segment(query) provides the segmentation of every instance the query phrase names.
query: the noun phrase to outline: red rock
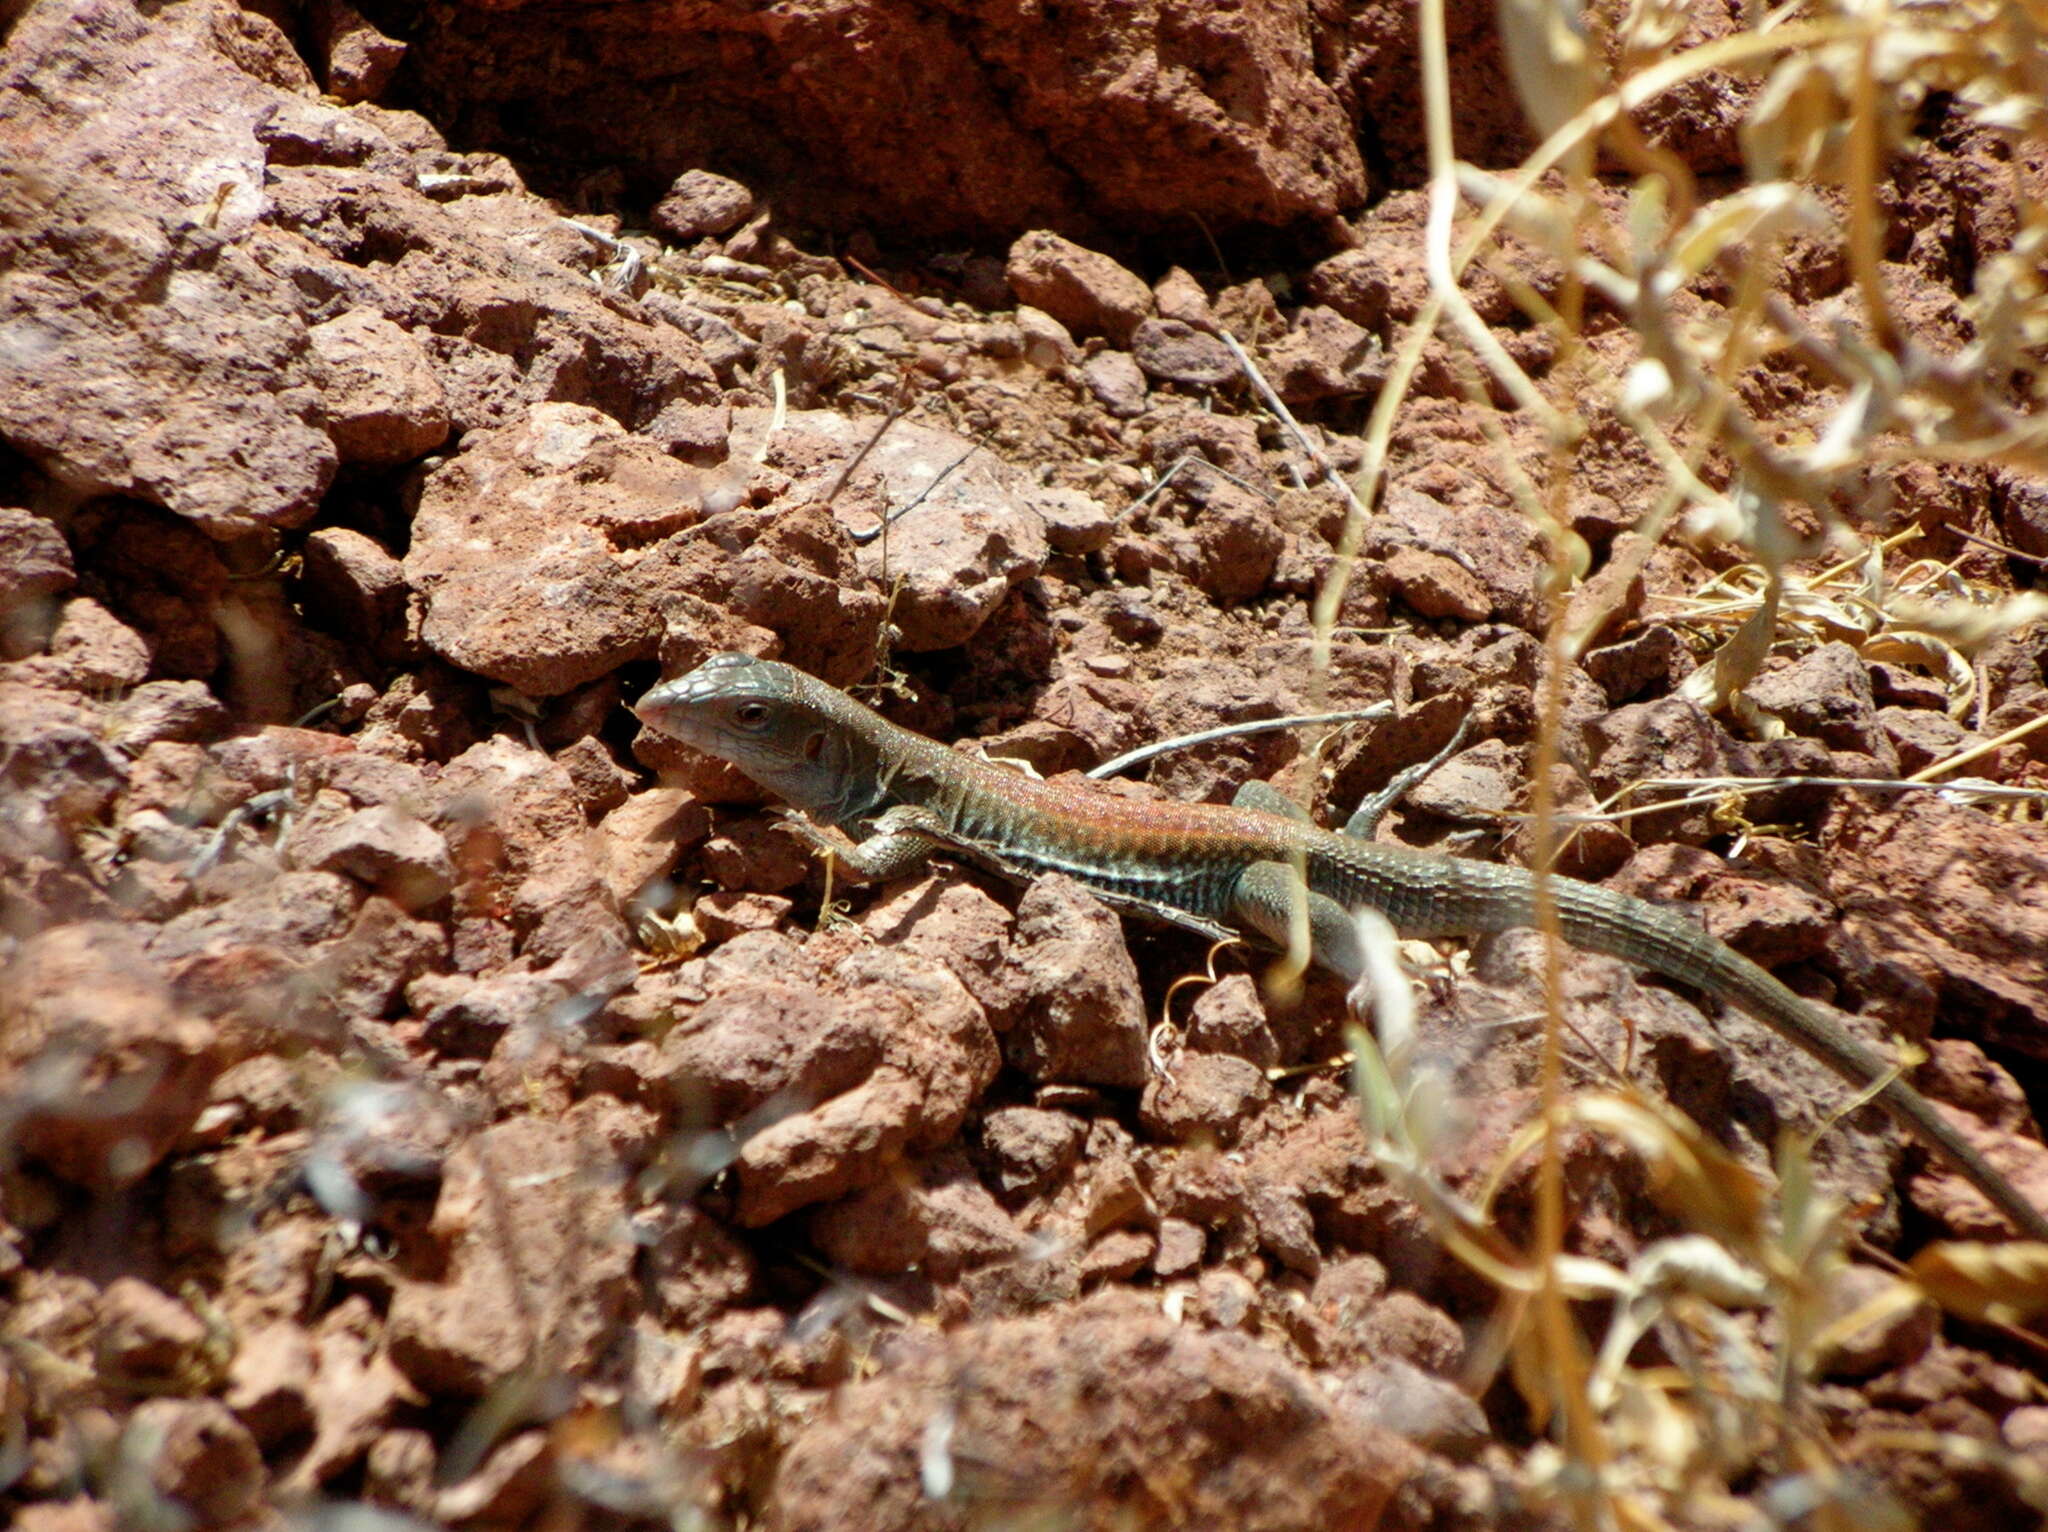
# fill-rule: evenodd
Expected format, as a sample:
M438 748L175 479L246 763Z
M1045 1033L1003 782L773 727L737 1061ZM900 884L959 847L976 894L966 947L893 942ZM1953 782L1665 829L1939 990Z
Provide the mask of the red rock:
M679 853L704 839L711 827L711 813L686 789L661 786L634 795L604 817L596 828L599 862L614 900L623 908L658 880L665 879L673 870Z
M392 900L374 895L364 900L346 933L319 951L313 966L327 990L334 1010L343 1016L367 1020L388 1018L396 1012L403 988L424 971L445 967L449 960L449 934L440 922L412 918Z
M1491 613L1527 631L1536 631L1543 615L1536 585L1545 561L1540 540L1526 520L1517 513L1483 500L1454 506L1408 486L1391 486L1380 511L1363 546L1369 556L1391 558L1398 549L1411 549L1446 559L1471 576L1485 593Z
M761 1227L809 1204L834 1200L877 1178L904 1151L917 1101L915 1086L893 1076L877 1076L814 1108L780 1120L749 1139L739 1153L740 1198L736 1217L743 1227Z
M1004 1060L1033 1080L1137 1088L1147 1080L1147 1020L1137 977L1116 916L1072 880L1056 875L1035 880L1019 902L1010 962L1024 973L1025 995L1016 1021L1003 1037Z
M0 1031L0 1078L17 1102L16 1142L63 1178L90 1187L128 1185L147 1173L197 1118L221 1063L220 1040L212 1025L176 1005L161 968L145 954L138 932L124 925L105 923L53 927L22 942L0 973L0 1009L10 1020Z
M955 1153L919 1165L915 1176L890 1177L877 1181L853 1196L814 1211L808 1226L819 1247L835 1265L857 1274L881 1276L906 1271L921 1264L935 1281L951 1282L966 1270L1019 1257L1026 1243L1025 1235L967 1170L963 1157Z
M912 1124L912 1142L919 1150L933 1150L954 1136L974 1104L996 1076L1000 1061L996 1040L980 1007L956 978L940 963L914 954L861 947L835 966L831 981L855 994L871 992L884 1009L880 1032L888 1049L888 1066L915 1083L919 1098Z
M1417 315L1429 292L1426 270L1415 257L1427 215L1427 193L1414 189L1393 194L1376 205L1361 223L1359 243L1324 260L1309 272L1308 293L1356 323L1387 338ZM1459 285L1485 323L1498 326L1516 312L1516 305L1501 282L1480 262L1473 262L1464 272ZM1526 262L1517 274L1535 277L1538 291L1556 292L1558 271L1530 270Z
M409 762L371 754L359 750L320 757L306 762L297 778L302 788L333 789L358 807L404 807L432 802L435 795L425 774Z
M1411 1292L1395 1290L1376 1302L1357 1320L1356 1342L1362 1355L1378 1359L1398 1359L1441 1377L1454 1374L1463 1363L1464 1334L1450 1316Z
M1280 1042L1266 1021L1266 1006L1260 1005L1260 992L1248 973L1233 973L1201 990L1188 1017L1188 1047L1197 1053L1232 1053L1266 1070L1280 1062Z
M371 25L348 0L317 0L311 8L313 41L322 58L326 93L347 103L375 101L405 56L407 45L384 35Z
M1525 768L1522 753L1499 739L1490 739L1462 751L1417 783L1404 801L1411 809L1460 822L1498 822L1520 809Z
M1035 367L1047 372L1078 364L1082 355L1068 327L1050 314L1028 304L1020 303L1015 311L1025 358Z
M53 521L24 510L0 506L0 660L15 660L42 651L54 629L59 608L53 598L70 589L77 578L68 546Z
M1123 1229L1109 1231L1093 1242L1081 1259L1080 1275L1084 1284L1114 1283L1123 1281L1143 1269L1154 1257L1158 1242L1152 1232Z
M457 869L456 912L488 912L509 917L522 955L538 964L552 963L586 937L609 943L622 954L629 947L625 928L598 868L599 850L569 775L546 754L501 734L462 753L443 768L436 782L444 804L440 818Z
M230 1250L223 1264L223 1289L231 1297L230 1316L241 1331L252 1331L279 1320L295 1323L310 1311L315 1296L327 1278L330 1253L323 1242L332 1222L325 1212L311 1208L263 1224Z
M1134 418L1144 413L1148 405L1147 385L1139 364L1130 356L1120 351L1103 351L1087 359L1079 368L1081 380L1095 399L1112 416L1122 419Z
M396 805L387 804L346 813L303 833L296 829L289 844L293 862L303 869L346 874L412 911L422 910L445 898L455 882L455 869L442 836L427 824Z
M1152 1226L1158 1222L1159 1209L1138 1173L1134 1158L1137 1149L1130 1133L1114 1120L1099 1117L1089 1124L1088 1136L1073 1184L1072 1200L1081 1210L1084 1229L1090 1236L1119 1225Z
M1583 881L1604 882L1634 855L1637 848L1625 824L1593 817L1600 811L1586 780L1573 765L1561 761L1552 768L1552 794L1558 817L1555 870ZM1511 842L1513 859L1530 866L1542 854L1535 821L1526 819L1516 828Z
M405 618L408 591L401 563L374 540L348 528L324 527L309 534L302 548L304 590L310 611L336 630L366 642L379 654L397 657L414 648Z
M2025 1091L2011 1073L1992 1062L1978 1045L1959 1038L1929 1038L1925 1045L1928 1057L1918 1077L1924 1091L1958 1106L1990 1126L2008 1132L2024 1132L2033 1119Z
M1117 519L1098 500L1076 491L1047 487L1030 493L1028 502L1044 521L1047 540L1053 551L1060 554L1078 555L1101 551L1114 534Z
M1007 1196L1029 1196L1045 1192L1078 1160L1086 1134L1085 1125L1072 1114L1016 1105L991 1111L982 1119L981 1136L985 1152L993 1161L996 1188Z
M1232 1055L1188 1052L1177 1057L1168 1071L1147 1083L1139 1111L1147 1129L1167 1142L1182 1143L1204 1141L1226 1147L1235 1143L1273 1096L1262 1067Z
M1823 1375L1834 1378L1858 1378L1912 1364L1932 1346L1940 1327L1939 1309L1923 1296L1916 1301L1891 1309L1850 1333L1839 1335L1822 1362ZM1820 1323L1831 1327L1875 1300L1895 1294L1900 1278L1872 1267L1851 1265L1836 1271L1827 1285Z
M209 825L252 794L248 784L228 778L214 766L208 752L194 744L160 741L143 747L131 765L121 807L126 816L155 812L191 825Z
M1413 547L1394 549L1383 562L1386 577L1396 594L1422 616L1434 619L1451 618L1468 622L1483 621L1493 613L1492 600L1480 582L1451 556Z
M1897 768L1887 740L1876 722L1869 667L1849 644L1839 642L1820 645L1792 662L1770 664L1744 688L1753 703L1780 718L1796 733L1820 739L1831 748L1876 756L1888 774Z
M634 547L691 524L699 514L696 474L650 444L630 436L611 418L576 404L535 405L521 424L465 443L465 451L427 476L403 566L407 582L425 598L424 641L452 663L543 697L568 691L631 659L651 657L659 631L653 591L635 577Z
M940 17L832 5L794 28L764 27L753 17L682 16L625 31L603 21L536 35L519 5L461 27L425 25L411 65L429 95L478 113L508 69L532 85L534 108L571 138L627 145L636 182L669 176L677 165L761 157L761 124L773 124L782 171L762 188L779 209L811 224L982 242L1030 226L1186 231L1190 211L1212 229L1321 222L1358 206L1366 186L1345 86L1359 40L1343 28L1320 32L1297 13L1200 12L1188 26L1164 26L1153 13L1098 5L1050 15L972 12L970 32ZM715 77L732 122L722 130L676 104L674 80ZM1519 125L1519 113L1494 69L1480 101ZM918 105L932 98L949 103L942 129ZM1363 88L1382 98L1399 87L1369 76ZM834 176L795 174L795 165L832 164ZM735 49L746 49L748 69L734 70Z
M1255 1179L1248 1188L1246 1204L1260 1247L1286 1268L1312 1278L1320 1268L1321 1258L1313 1221L1301 1193L1293 1187L1269 1180Z
M1425 274L1411 256L1413 231L1403 231L1403 242L1376 250L1369 244L1338 252L1313 267L1306 283L1310 295L1364 328L1384 334L1412 319L1429 292Z
M120 758L101 737L104 731L101 711L70 692L0 681L0 775L18 819L14 833L24 842L41 841L47 854L63 855L72 835L82 826L99 817L121 786L123 772Z
M1145 462L1162 475L1191 453L1242 479L1260 481L1266 477L1264 456L1256 423L1248 418L1216 414L1184 407L1155 411L1144 444Z
M704 873L722 889L738 892L779 893L802 885L812 870L815 853L808 844L784 830L777 819L755 816L728 820L703 842L699 855Z
M643 1071L700 1120L733 1121L754 1133L739 1155L743 1221L765 1220L870 1183L905 1145L933 1147L951 1136L998 1066L995 1045L981 1012L952 975L929 959L880 950L855 951L824 975L785 939L764 934L735 938L707 967L711 996L671 1030Z
M548 1345L557 1365L572 1372L589 1366L608 1349L618 1329L631 1286L632 1250L617 1234L626 1218L621 1175L604 1171L611 1157L588 1130L597 1103L586 1103L561 1120L516 1117L493 1125L455 1149L448 1161L431 1229L446 1249L447 1269L440 1281L402 1280L391 1298L389 1355L406 1376L428 1393L482 1394L522 1367L530 1343L533 1294L550 1314Z
M1897 758L1899 772L1911 774L1961 753L1979 742L1976 736L1942 712L1916 707L1888 707L1877 709L1875 720Z
M342 461L389 467L415 460L441 445L450 431L444 393L429 357L407 332L370 309L358 307L310 328L306 336L312 352L311 378L320 391L319 415Z
M563 987L542 975L512 970L477 978L464 974L426 974L412 982L406 989L407 1004L420 1021L420 1040L442 1058L489 1058L502 1037L518 1028L543 1028L552 1009L567 999Z
M1149 519L1149 528L1165 545L1175 567L1192 582L1219 602L1247 601L1259 595L1271 579L1284 546L1284 537L1267 503L1227 481L1201 476L1185 485L1182 500L1193 512L1185 528L1156 517Z
M1252 1532L1311 1526L1372 1525L1407 1463L1393 1439L1333 1411L1308 1379L1246 1336L1206 1334L1165 1321L1147 1304L1109 1293L1061 1319L1025 1318L977 1324L896 1349L875 1377L842 1390L837 1407L797 1433L775 1483L775 1514L789 1532L850 1525L909 1526L925 1511L917 1464L958 1490L996 1492L1014 1509L1088 1506L1092 1516L1164 1525L1237 1527ZM1121 1444L1111 1460L1095 1450L1106 1439ZM954 1423L934 1446L933 1419ZM1172 1501L1160 1500L1151 1485L1173 1484ZM956 1388L961 1375L981 1380L972 1391Z
M1451 1383L1396 1357L1373 1363L1345 1380L1335 1391L1336 1404L1367 1423L1407 1439L1429 1451L1459 1462L1469 1462L1493 1439L1489 1424L1477 1401Z
M1908 1182L1908 1195L1916 1211L1954 1239L1998 1241L2010 1237L2010 1226L1973 1185L1943 1165L1933 1163ZM2034 1136L1988 1128L1964 1112L1949 1108L1944 1112L1987 1161L2037 1207L2048 1193L2048 1149Z
M2034 1058L2048 1057L2048 910L2041 900L2014 894L2031 887L2048 849L2048 831L2037 825L1996 822L1978 813L1919 796L1894 808L1866 809L1844 804L1828 822L1823 845L1830 854L1827 890L1849 925L1873 951L1916 956L1936 982L1947 1013L1973 1023L1958 1030L1984 1044Z
M285 1039L333 1038L346 1021L345 1005L368 998L379 990L378 971L390 957L402 962L422 960L420 952L382 954L375 921L357 931L357 942L347 941L363 901L358 887L340 876L315 872L268 873L258 868L229 866L220 870L241 891L218 903L187 910L155 931L150 951L174 981L179 1002L210 1021L238 1050L255 1051L281 1045ZM399 948L415 933L400 925L393 934ZM384 978L385 993L397 981Z
M2007 1445L2014 1450L2039 1458L2048 1447L2048 1405L2029 1405L2010 1412L2002 1423L2001 1433Z
M1630 638L1586 653L1581 667L1601 687L1610 704L1620 705L1653 688L1661 691L1677 685L1693 667L1694 661L1679 635L1669 625L1659 623Z
M1331 308L1315 305L1300 310L1284 333L1266 342L1263 348L1262 371L1285 403L1298 406L1369 392L1379 387L1386 361L1378 339Z
M1788 738L1754 746L1734 740L1699 707L1676 697L1622 707L1596 720L1587 735L1593 791L1606 798L1627 783L1652 778L1708 778L1728 776L1797 777L1832 774L1834 763L1818 742ZM1696 806L1638 816L1637 836L1700 843L1715 832L1709 812ZM1825 795L1794 782L1786 787L1749 797L1746 812L1758 822L1793 818Z
M906 1149L933 1149L956 1133L969 1108L996 1074L998 1053L982 1013L952 975L932 960L879 949L860 949L836 966L827 983L843 996L836 1011L822 999L846 1043L833 1053L813 1052L809 1075L777 1090L776 1100L794 1116L783 1116L748 1138L739 1151L740 1223L757 1227L811 1203L831 1200L875 1182ZM752 1076L754 1088L786 1077L782 1065L763 1057L765 1069ZM699 1032L700 1048L716 1047L719 1038L708 1029ZM805 1104L827 1090L841 1091L812 1108ZM865 1075L849 1088L837 1083L849 1075Z
M585 735L557 751L555 758L568 774L586 813L594 819L622 804L640 779L637 774L623 767L605 744L594 735Z
M414 1428L400 1428L384 1431L372 1442L364 1459L364 1495L415 1511L425 1511L431 1504L435 1489L436 1443L430 1432Z
M1207 1239L1202 1227L1184 1219L1170 1217L1160 1220L1153 1264L1154 1273L1164 1281L1191 1275L1199 1269L1205 1254Z
M1571 592L1565 615L1566 629L1580 653L1602 636L1633 625L1641 612L1649 584L1641 568L1631 568L1641 549L1641 537L1631 532L1618 534L1603 564Z
M866 537L887 514L903 513L857 551L858 566L880 588L885 578L895 593L889 616L899 629L898 647L915 653L963 644L995 613L1014 587L1038 575L1048 556L1045 528L1030 504L1027 477L963 437L929 426L898 422L868 448L876 429L870 421L817 410L790 413L773 438L770 462L792 475L787 503L821 501L856 453L867 450L858 470L833 501L836 516ZM735 428L742 435L767 429L768 411L736 411Z
M446 1105L401 1082L340 1081L329 1091L307 1159L308 1184L329 1214L363 1223L375 1219L381 1199L430 1195L440 1188L446 1161L457 1138L456 1125Z
M215 543L186 521L138 501L93 501L72 515L68 532L81 545L93 548L97 583L109 609L141 635L150 653L150 674L159 678L210 680L220 669L228 649L220 617L225 608L249 611L252 592L238 591Z
M110 738L122 751L137 755L161 742L202 742L226 731L230 712L202 683L190 681L151 681L136 687L116 706L110 725Z
M672 674L700 662L708 652L737 647L759 653L779 639L784 660L834 684L846 685L869 673L885 604L883 596L857 573L862 555L828 508L809 497L830 481L821 473L805 493L790 492L779 507L765 512L735 511L662 548L656 570L674 593L665 597L658 586L646 592L648 601L660 600L665 633L659 652L665 669ZM919 490L932 488L930 474L913 475ZM710 613L716 622L702 625L691 618ZM917 460L934 474L944 467Z
M1006 961L1013 915L974 880L953 872L939 871L887 891L862 915L860 924L881 943L940 961L967 989L998 1031L1007 1027L1021 1001L1024 977Z
M17 1511L14 1523L15 1532L117 1532L119 1524L111 1507L81 1496L64 1502L48 1501L24 1505Z
M1181 322L1198 330L1214 332L1216 322L1205 290L1197 279L1182 267L1174 266L1154 285L1154 303L1160 319Z
M1010 248L1006 269L1007 282L1020 301L1048 313L1073 332L1082 335L1106 334L1118 346L1128 346L1136 326L1151 314L1154 300L1147 284L1109 257L1088 249L1045 229L1020 236Z
M313 1426L313 1413L308 1394L315 1356L310 1335L296 1323L278 1322L239 1337L222 1400L260 1444L271 1448Z
M155 1493L179 1505L204 1525L223 1526L240 1521L254 1509L265 1480L260 1450L250 1434L222 1404L212 1399L167 1399L146 1400L129 1416L122 1440Z
M382 1326L366 1300L358 1295L349 1297L322 1317L314 1332L314 1370L307 1386L314 1420L313 1441L279 1482L280 1491L304 1493L335 1479L359 1462L398 1408L425 1404L425 1396L412 1386L380 1342Z
M1792 881L1756 867L1733 867L1707 851L1667 844L1647 848L1638 854L1614 886L1654 901L1681 902L1696 907L1703 924L1715 935L1765 967L1812 958L1822 951L1835 914L1829 902Z
M936 1280L954 1281L964 1272L987 1265L1029 1259L1029 1239L972 1174L963 1155L951 1151L928 1163L922 1213L928 1230L926 1266Z
M692 169L677 177L649 215L651 224L676 240L687 241L710 235L721 235L745 222L754 213L757 204L753 193L737 181L700 169Z
M217 1146L231 1131L243 1133L253 1131L275 1136L300 1127L307 1113L308 1092L290 1064L277 1054L260 1054L229 1066L215 1081L209 1093L209 1105L202 1122L194 1131L193 1138Z
M556 1455L547 1431L527 1429L494 1446L482 1465L465 1479L441 1489L433 1500L433 1516L449 1523L499 1526L524 1524L555 1487L557 1470Z
M203 1322L184 1304L136 1277L117 1277L100 1296L96 1317L95 1353L102 1375L121 1380L122 1385L139 1391L169 1389L183 1391L199 1381L198 1363L209 1336Z
M756 1260L749 1246L723 1225L690 1203L680 1203L643 1211L635 1231L644 1238L645 1258L656 1311L667 1325L680 1329L700 1326L719 1313L747 1302L754 1294L759 1278Z
M727 893L713 891L699 898L692 908L692 914L705 937L713 942L725 942L745 932L777 929L787 921L793 907L792 900L776 895L757 893Z
M1286 328L1286 321L1280 310L1273 287L1266 282L1255 278L1221 288L1213 296L1213 311L1218 328L1226 330L1245 346L1254 347L1269 341Z
M1224 344L1195 324L1178 318L1147 318L1136 326L1131 339L1131 352L1138 365L1150 377L1190 387L1213 388L1239 375L1241 368Z
M798 1110L856 1086L872 1074L884 1055L884 1042L871 1009L845 1005L826 996L814 985L756 978L718 987L704 1004L677 1022L661 1041L655 1078L720 1122L740 1118L778 1096Z
M294 781L298 772L325 757L352 753L355 747L351 740L335 735L302 729L268 726L256 732L220 742L210 752L223 773L262 792L281 788Z
M117 7L96 27L80 27L60 8L37 8L10 39L8 84L60 75L100 82L91 95L36 97L38 111L13 117L8 158L60 192L53 203L17 184L9 195L29 202L5 221L32 234L14 261L18 275L37 274L32 321L38 345L16 350L1 382L9 437L85 493L113 491L152 498L222 534L305 520L335 470L334 450L309 419L312 393L298 384L299 294L265 268L244 239L262 207L262 160L252 137L234 128L309 79L274 26L253 16L216 34L210 12L145 18ZM208 175L215 210L204 224L185 198ZM245 49L238 69L223 45L231 37ZM192 98L209 100L204 115L179 109ZM142 174L111 175L108 166L146 167ZM112 326L96 318L111 311L125 318ZM179 298L164 301L175 272Z
M1241 1272L1225 1268L1206 1270L1198 1278L1193 1302L1190 1306L1194 1317L1208 1328L1226 1331L1250 1330L1256 1325L1260 1304L1258 1291Z

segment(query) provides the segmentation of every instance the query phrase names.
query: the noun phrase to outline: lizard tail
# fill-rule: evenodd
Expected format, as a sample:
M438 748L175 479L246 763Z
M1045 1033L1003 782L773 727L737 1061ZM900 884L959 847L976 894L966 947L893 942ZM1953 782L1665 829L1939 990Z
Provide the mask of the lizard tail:
M1772 975L1678 913L1620 893L1570 879L1552 879L1562 936L1576 947L1615 956L1736 1005L1816 1057L1856 1089L1884 1082L1873 1099L1959 1171L2032 1239L2048 1240L2048 1215L2022 1197L1984 1159L1945 1115L1823 1010L1792 992Z

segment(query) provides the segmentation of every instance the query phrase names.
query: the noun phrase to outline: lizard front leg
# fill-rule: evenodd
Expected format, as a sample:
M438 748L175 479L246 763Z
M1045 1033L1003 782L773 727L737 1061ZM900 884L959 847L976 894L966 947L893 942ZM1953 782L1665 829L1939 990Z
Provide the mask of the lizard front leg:
M872 833L856 843L840 832L823 828L798 811L786 811L782 816L784 825L820 853L828 854L862 880L883 881L913 872L922 866L940 842L919 826L932 819L928 812L905 804L889 811L876 820Z

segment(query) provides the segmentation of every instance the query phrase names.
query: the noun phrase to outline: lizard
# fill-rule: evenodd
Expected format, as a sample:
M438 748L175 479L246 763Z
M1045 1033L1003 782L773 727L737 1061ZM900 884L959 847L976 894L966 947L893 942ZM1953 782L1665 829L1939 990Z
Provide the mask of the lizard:
M1116 908L1218 937L1246 937L1285 949L1298 914L1305 913L1311 959L1351 984L1360 979L1365 959L1352 910L1373 907L1404 937L1472 936L1536 924L1536 877L1525 869L1371 840L1356 816L1345 832L1324 829L1270 784L1247 782L1231 805L1130 800L1090 783L1046 781L985 761L893 724L840 690L782 662L725 652L647 691L633 709L644 723L734 767L799 813L794 827L867 879L911 872L933 853L949 851L1014 880L1064 872ZM1561 934L1572 946L1623 960L1738 1006L1801 1048L1872 1099L1966 1178L2031 1239L2048 1241L2048 1220L1928 1100L1829 1015L1682 914L1598 885L1555 874L1547 880ZM840 829L854 844L835 843L820 826Z

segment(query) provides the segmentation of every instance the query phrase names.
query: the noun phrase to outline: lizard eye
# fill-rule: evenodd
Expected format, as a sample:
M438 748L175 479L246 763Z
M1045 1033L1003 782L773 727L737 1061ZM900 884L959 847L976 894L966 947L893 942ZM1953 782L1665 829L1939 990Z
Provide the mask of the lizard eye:
M759 701L752 701L741 704L734 708L732 716L737 723L744 727L755 728L762 726L769 720L771 710L767 704Z

